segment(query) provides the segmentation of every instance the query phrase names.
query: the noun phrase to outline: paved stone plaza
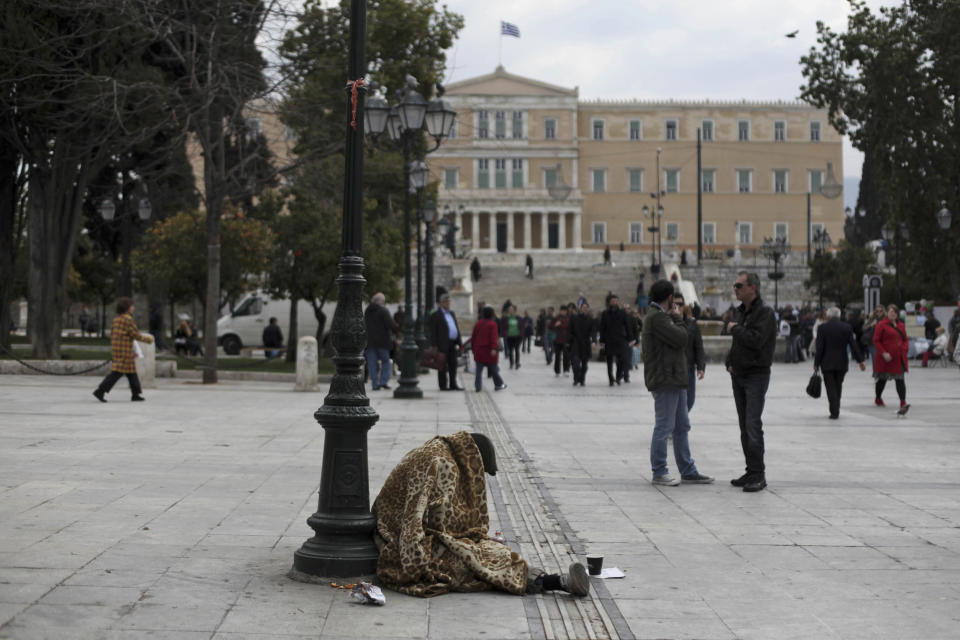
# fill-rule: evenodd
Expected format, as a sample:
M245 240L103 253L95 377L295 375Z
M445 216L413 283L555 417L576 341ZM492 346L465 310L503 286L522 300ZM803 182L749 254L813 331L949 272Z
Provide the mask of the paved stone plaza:
M606 564L626 571L624 580L594 580L591 597L578 600L562 595L451 594L424 601L388 591L383 609L351 604L344 591L287 579L294 552L312 533L304 521L316 509L323 435L312 416L324 393L294 393L292 383L225 382L209 388L192 381L161 379L143 403L130 404L125 380L102 406L90 394L97 379L0 375L0 638L433 638L749 638L952 639L960 636L960 378L957 368L916 369L908 375L909 418L894 417L894 389L886 391L890 409L874 408L870 374L850 371L839 421L828 420L826 401L804 396L809 366L776 364L765 413L769 490L748 495L727 484L744 469L728 375L711 365L698 389L691 440L699 470L718 477L715 486L651 486L648 449L653 407L638 370L631 385L608 388L603 365L592 363L585 388L572 388L570 378L555 378L534 352L518 372L504 371L508 391L439 393L433 376L421 378L425 400L399 401L378 391L371 399L381 418L369 434L371 499L402 454L435 435L472 427L492 435L500 452L501 472L488 483L493 525L532 562L554 571L586 553L604 553Z

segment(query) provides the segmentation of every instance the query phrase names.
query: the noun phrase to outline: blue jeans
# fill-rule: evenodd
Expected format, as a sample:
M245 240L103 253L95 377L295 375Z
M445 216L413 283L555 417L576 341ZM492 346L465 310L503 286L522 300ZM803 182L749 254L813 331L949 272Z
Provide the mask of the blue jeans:
M690 424L687 412L687 389L663 389L652 392L655 405L655 423L651 445L650 455L653 477L657 478L668 474L667 459L667 438L672 435L675 460L681 476L690 476L699 473L690 454L688 435Z
M688 376L687 399L686 405L688 412L692 410L695 402L696 393L697 371L696 367L694 366L688 368Z
M392 370L392 364L390 358L390 353L388 349L382 348L367 347L365 350L365 356L372 388L375 390L388 384Z
M475 388L478 392L482 390L482 376L484 367L488 368L490 375L492 378L496 387L501 387L504 383L499 373L498 363L486 363L476 362L476 367Z
M554 348L554 342L549 332L548 332L543 335L543 346L546 362L548 365L552 363Z
M770 373L760 373L740 376L736 375L731 375L734 398L739 419L742 449L745 457L747 475L765 475L764 455L765 450L762 417L765 401L765 395L769 385Z

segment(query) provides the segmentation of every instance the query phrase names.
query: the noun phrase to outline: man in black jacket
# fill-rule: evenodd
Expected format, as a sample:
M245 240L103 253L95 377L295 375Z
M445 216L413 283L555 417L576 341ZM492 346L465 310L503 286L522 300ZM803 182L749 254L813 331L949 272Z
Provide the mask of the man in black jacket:
M462 339L455 315L450 309L451 300L449 293L443 293L439 300L439 308L429 316L427 337L431 345L435 346L446 358L446 365L444 369L438 370L438 382L440 390L463 390L457 384L457 360Z
M277 317L270 317L268 326L263 329L262 336L262 341L265 348L264 353L267 359L278 357L279 350L283 345L283 335L281 330L277 323Z
M619 304L618 295L612 294L608 298L607 307L601 315L599 326L599 342L604 346L608 376L610 386L619 385L622 379L629 383L629 369L625 364L625 359L628 341L631 333L626 314ZM616 362L616 376L614 377L613 366Z
M861 371L865 370L864 358L852 327L848 324L840 320L840 310L836 306L827 310L827 321L818 328L814 362L814 371L821 370L826 391L831 419L838 419L843 380L848 369L849 358L847 352L848 345L854 358L859 364Z
M397 325L385 305L385 294L377 292L373 297L364 314L367 336L367 346L365 350L365 355L369 376L373 390L384 389L390 389L388 384L391 374L391 363L390 352L393 347L394 336L398 330Z
M595 333L595 321L590 312L589 304L585 300L580 306L579 313L572 314L569 323L569 331L570 349L574 381L573 385L584 386L588 364L592 351L592 345Z
M727 333L732 336L732 346L726 358L726 367L732 378L733 394L738 414L742 447L746 462L746 472L741 477L731 480L731 484L749 492L759 491L766 487L764 457L765 446L762 425L762 414L770 378L770 374L777 334L777 324L774 312L759 296L760 279L756 273L740 272L734 286L735 295L741 303L726 326Z

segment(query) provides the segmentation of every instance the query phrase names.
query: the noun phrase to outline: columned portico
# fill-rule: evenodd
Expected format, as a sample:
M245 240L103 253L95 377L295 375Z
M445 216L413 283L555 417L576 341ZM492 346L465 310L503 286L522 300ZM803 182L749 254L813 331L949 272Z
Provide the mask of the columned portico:
M529 212L523 212L523 245L524 249L529 251L532 247L531 236L531 219L533 214Z
M499 207L494 203L483 203L474 208L468 204L454 215L454 221L459 230L468 223L471 250L475 253L497 253L501 247L509 254L535 252L582 251L582 215L579 208L558 210L551 204L541 207L524 206L520 208ZM457 239L467 235L458 232Z

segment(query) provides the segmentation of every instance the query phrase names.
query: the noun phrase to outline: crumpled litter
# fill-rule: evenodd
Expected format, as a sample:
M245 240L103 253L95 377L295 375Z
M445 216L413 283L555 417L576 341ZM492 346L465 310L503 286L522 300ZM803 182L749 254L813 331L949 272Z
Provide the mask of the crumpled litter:
M350 593L350 598L361 604L371 604L379 606L385 605L386 601L384 594L380 588L368 582L357 582L354 586Z

